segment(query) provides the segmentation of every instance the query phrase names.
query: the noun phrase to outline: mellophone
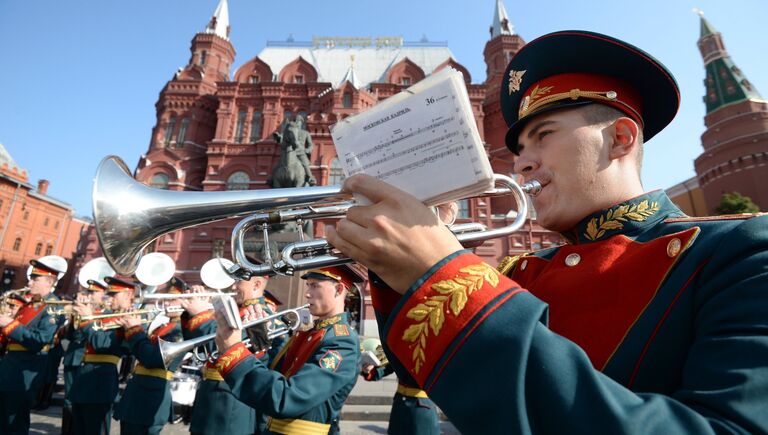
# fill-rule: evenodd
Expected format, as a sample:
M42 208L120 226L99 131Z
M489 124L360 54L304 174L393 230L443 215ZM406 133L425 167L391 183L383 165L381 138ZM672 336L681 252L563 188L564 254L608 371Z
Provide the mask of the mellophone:
M278 258L273 258L267 253L264 264L257 265L247 260L245 252L245 234L254 227L263 230L265 246L269 244L269 225L294 221L300 223L311 219L344 217L349 208L355 205L350 195L343 193L340 186L322 186L214 192L172 191L149 187L135 180L124 162L116 156L107 156L99 165L93 186L94 223L100 244L108 262L120 274L129 275L137 269L145 249L151 242L164 234L197 225L237 217L247 216L236 225L232 233L232 256L236 264L225 271L237 279L257 275L283 274L292 275L298 271L344 264L352 261L339 253L324 240L304 240L304 234L300 232L300 241L286 246ZM482 195L491 197L512 194L517 204L517 215L511 224L501 228L489 229L480 223L458 224L450 227L464 247L476 246L489 239L508 235L521 227L527 218L527 205L526 194L535 195L542 189L539 181L533 181L520 185L510 177L496 174L494 188Z

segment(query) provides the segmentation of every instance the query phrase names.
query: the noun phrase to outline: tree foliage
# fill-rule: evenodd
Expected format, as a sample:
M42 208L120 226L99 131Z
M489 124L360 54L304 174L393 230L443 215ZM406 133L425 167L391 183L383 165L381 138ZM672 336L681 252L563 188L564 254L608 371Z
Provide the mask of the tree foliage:
M723 193L720 204L716 209L716 211L719 215L745 213L755 213L760 211L759 207L752 201L750 197L744 196L737 192L732 192L728 193Z

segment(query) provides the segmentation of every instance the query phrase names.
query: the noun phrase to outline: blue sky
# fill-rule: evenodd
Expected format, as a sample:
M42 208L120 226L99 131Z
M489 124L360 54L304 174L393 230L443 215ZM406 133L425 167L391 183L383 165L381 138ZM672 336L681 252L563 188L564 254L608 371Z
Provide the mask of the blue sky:
M133 168L148 146L158 93L176 70L188 62L190 41L196 32L203 30L219 0L142 0L120 1L96 0L0 0L0 40L4 41L0 74L0 141L34 182L44 177L52 182L48 194L72 205L78 215L91 215L90 194L93 175L101 158L111 153L120 156ZM722 35L733 59L764 97L768 97L768 62L764 31L768 16L768 0L595 0L585 1L563 0L538 1L504 0L514 29L527 41L553 30L582 29L605 33L626 40L652 53L672 71L681 86L683 102L675 122L646 145L643 179L647 190L669 187L694 175L693 160L701 153L700 136L704 130L703 65L696 44L699 34L699 19L691 10L698 6ZM433 41L446 41L457 60L468 68L476 84L486 78L482 54L496 0L393 0L385 1L298 0L290 1L230 0L231 39L237 51L235 69L260 52L268 40L310 40L314 36L401 36L412 42L424 36Z

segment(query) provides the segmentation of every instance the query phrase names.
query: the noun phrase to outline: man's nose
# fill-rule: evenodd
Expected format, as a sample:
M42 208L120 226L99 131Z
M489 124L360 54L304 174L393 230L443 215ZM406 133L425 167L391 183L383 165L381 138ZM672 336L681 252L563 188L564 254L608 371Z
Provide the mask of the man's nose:
M527 175L535 171L539 168L539 164L538 159L532 157L526 154L515 157L513 172L518 174Z

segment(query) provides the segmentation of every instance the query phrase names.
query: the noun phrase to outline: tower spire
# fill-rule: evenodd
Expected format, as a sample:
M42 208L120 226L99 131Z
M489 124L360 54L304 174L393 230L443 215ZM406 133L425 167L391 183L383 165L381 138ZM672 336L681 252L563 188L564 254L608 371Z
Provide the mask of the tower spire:
M514 28L510 22L502 0L496 0L496 4L493 21L490 28L491 39L495 38L501 35L512 35L515 33Z
M701 18L701 28L698 46L702 55L706 71L705 85L706 89L705 101L708 114L724 106L747 100L762 100L761 96L731 59L725 47L722 37L706 19L702 11L698 9L693 9Z
M220 0L216 9L215 10L211 19L207 25L204 33L215 34L220 37L227 40L230 32L229 18L227 0Z

